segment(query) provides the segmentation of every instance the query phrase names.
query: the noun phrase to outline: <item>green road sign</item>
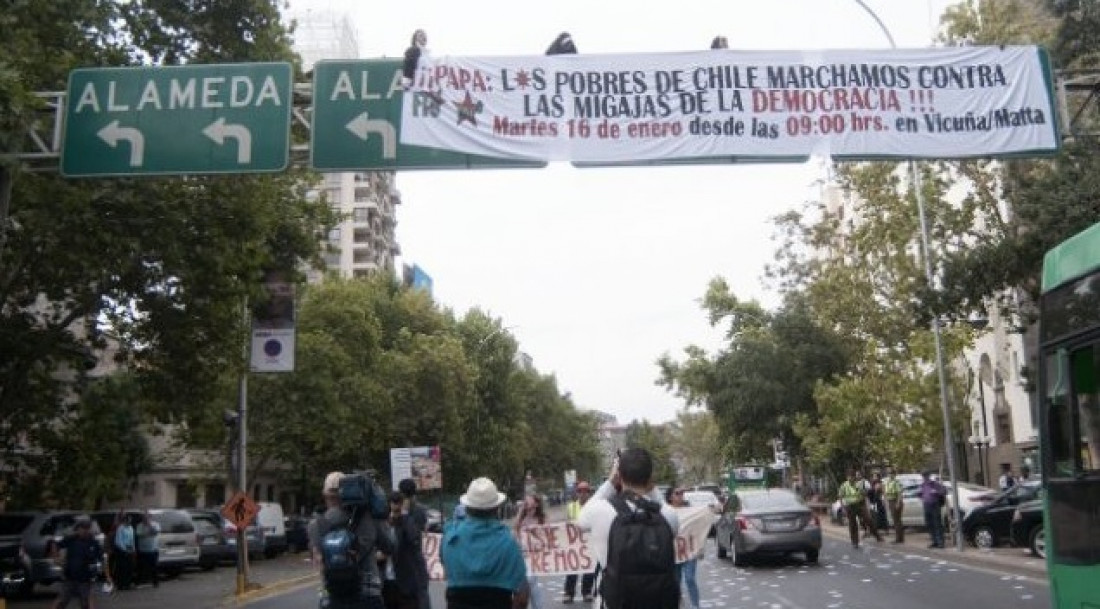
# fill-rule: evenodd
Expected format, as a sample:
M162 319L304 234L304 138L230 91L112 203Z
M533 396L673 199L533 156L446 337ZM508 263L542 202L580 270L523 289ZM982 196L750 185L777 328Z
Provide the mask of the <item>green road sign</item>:
M545 163L471 155L427 147L404 145L399 142L404 91L401 86L402 61L390 59L371 60L335 60L318 62L314 68L311 166L320 171L343 171L528 167L545 167ZM426 94L418 94L413 111L429 113L438 111L437 104Z
M60 172L67 177L178 174L271 172L283 170L288 164L292 79L292 71L289 63L253 63L155 67L94 68L75 70L70 74Z

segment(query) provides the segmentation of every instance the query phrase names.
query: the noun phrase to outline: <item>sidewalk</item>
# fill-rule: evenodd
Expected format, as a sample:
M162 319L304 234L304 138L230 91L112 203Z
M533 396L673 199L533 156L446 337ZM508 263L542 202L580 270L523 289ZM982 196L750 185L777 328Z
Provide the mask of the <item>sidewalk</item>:
M120 591L107 595L96 592L95 603L99 609L181 609L210 608L235 605L239 600L243 602L319 581L317 571L309 562L305 553L294 555L286 555L272 559L253 561L249 578L250 590L239 599L235 596L236 584L236 569L234 565L223 565L210 572L188 571L175 578L162 581L158 588L145 586L132 590ZM7 601L7 609L47 609L53 604L59 587L55 585L48 587L39 587L32 598Z
M966 544L963 551L959 552L954 544L954 537L948 539L948 547L944 549L929 549L930 536L922 530L907 528L905 532L905 543L900 545L889 543L893 538L893 530L882 533L886 541L880 543L871 538L862 541L860 544L884 550L902 549L906 552L931 558L949 560L990 569L1003 570L1010 570L1042 579L1046 578L1046 563L1044 559L1033 556L1025 549L1008 546L985 550ZM849 532L847 526L842 526L822 518L822 530L825 535L839 541L850 543Z

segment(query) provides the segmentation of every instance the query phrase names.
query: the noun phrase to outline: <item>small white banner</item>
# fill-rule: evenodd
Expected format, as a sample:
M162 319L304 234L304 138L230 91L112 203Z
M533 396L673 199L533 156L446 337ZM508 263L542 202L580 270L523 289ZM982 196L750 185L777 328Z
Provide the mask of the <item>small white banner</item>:
M525 559L528 576L556 576L574 573L580 574L594 572L597 562L588 547L587 534L572 523L560 522L552 524L524 527L519 533L519 542ZM700 554L705 545L710 529L718 517L708 508L689 508L677 508L680 525L679 533L676 539L676 563L682 563ZM428 564L430 579L445 580L445 572L439 557L439 550L442 536L438 534L424 534L422 546Z
M401 480L411 478L416 482L418 490L429 490L442 488L441 470L441 452L439 446L424 446L426 447L395 448L390 450L391 482L393 490L398 490L398 485Z
M672 53L498 57L441 57L422 60L411 93L404 96L400 139L402 143L499 158L613 163L718 157L751 160L796 160L811 155L845 158L956 158L1051 153L1059 147L1048 58L1037 46L876 50L776 51L713 50Z

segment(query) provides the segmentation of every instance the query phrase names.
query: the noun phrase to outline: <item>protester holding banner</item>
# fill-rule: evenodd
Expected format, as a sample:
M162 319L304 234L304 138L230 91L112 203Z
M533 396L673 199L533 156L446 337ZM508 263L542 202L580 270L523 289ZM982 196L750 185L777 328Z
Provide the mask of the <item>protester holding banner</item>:
M466 508L466 518L451 522L445 529L440 550L440 557L446 571L446 596L448 609L522 609L527 606L529 595L527 572L520 546L506 525L500 521L500 507L506 499L489 478L478 478L471 482L466 493L459 500Z
M546 515L542 499L538 494L530 494L524 499L523 508L513 526L517 538L522 538L522 532L525 527L546 525ZM530 590L530 608L535 609L542 609L542 601L541 592L536 578L533 574L529 574L528 579Z
M576 499L567 505L567 518L570 523L576 523L583 507L588 501L591 496L592 491L588 481L579 481L575 487ZM597 563L595 571L584 573L581 579L581 591L584 602L591 603L594 599L595 581L599 574L600 567ZM565 583L565 590L562 603L566 604L573 603L576 590L577 574L573 573L567 576Z
M697 562L703 556L704 546L700 545L697 551L686 560L678 564L679 576L678 578L683 587L687 588L690 605L690 609L699 609L700 603L700 594L696 578ZM675 508L691 507L684 497L685 488L674 488L670 487L666 496L669 504Z

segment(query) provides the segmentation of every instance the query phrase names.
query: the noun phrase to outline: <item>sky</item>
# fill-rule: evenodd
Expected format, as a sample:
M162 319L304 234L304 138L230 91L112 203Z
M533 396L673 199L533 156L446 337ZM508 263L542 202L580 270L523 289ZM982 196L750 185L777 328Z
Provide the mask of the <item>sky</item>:
M807 164L579 169L557 162L544 169L400 172L396 179L403 201L397 212L397 237L402 253L398 263L417 264L433 278L435 300L461 315L474 306L500 318L541 372L552 374L578 407L611 413L622 423L644 419L657 423L672 420L685 403L656 383L659 372L655 362L665 352L682 360L684 347L695 344L713 352L723 345L723 331L709 325L699 302L712 278L723 277L737 296L775 307L781 297L762 277L777 248L773 218L816 198L825 165L819 160ZM360 58L401 57L414 29L425 29L432 56L541 55L560 31L570 32L581 54L705 50L716 35L726 35L733 50L801 50L888 47L887 36L855 0L682 0L678 2L553 0L549 2L420 0L411 3L376 0L290 0L290 15L308 12L347 14L357 32ZM927 47L933 42L940 15L952 0L866 0L902 48Z

